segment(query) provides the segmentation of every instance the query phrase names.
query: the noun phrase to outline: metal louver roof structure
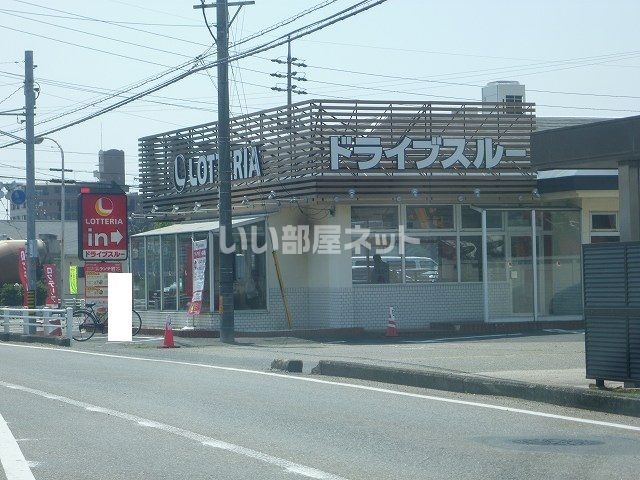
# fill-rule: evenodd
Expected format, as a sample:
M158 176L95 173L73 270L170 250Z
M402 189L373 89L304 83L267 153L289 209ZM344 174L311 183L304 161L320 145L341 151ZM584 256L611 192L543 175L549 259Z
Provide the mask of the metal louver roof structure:
M290 110L285 106L231 118L231 143L240 146L259 146L262 175L234 181L232 188L233 201L237 206L245 196L248 201L264 200L272 190L279 199L293 198L328 199L345 193L349 188L357 188L359 198L407 194L412 187L431 194L472 193L476 187L486 193L503 194L530 193L536 182L530 163L530 135L536 129L535 104L525 103L516 106L500 103L449 103L445 102L312 100L293 104ZM204 207L215 207L218 201L217 184L203 185L178 194L173 185L175 157L182 154L186 160L216 153L217 129L214 122L144 137L139 140L140 193L145 211L155 205L162 209L170 209L172 205L190 208L197 202ZM490 169L454 165L446 169L437 161L428 168L418 169L415 163L429 154L423 149L406 149L405 169L398 169L397 159L383 157L374 168L362 170L358 164L370 157L354 155L340 161L339 170L331 169L331 136L378 138L385 151L397 145L405 138L424 139L448 137L465 139L464 155L472 161L476 154L476 141L491 137L494 146L524 151L524 156L503 158L499 164ZM452 156L454 148L442 146L440 156Z

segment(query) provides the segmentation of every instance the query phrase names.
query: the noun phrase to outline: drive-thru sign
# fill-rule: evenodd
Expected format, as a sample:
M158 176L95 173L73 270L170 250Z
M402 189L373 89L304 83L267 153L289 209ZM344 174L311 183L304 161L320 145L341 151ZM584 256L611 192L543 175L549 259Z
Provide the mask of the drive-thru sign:
M79 199L80 214L79 227L79 258L83 260L102 261L122 261L127 259L128 246L127 203L126 193L81 193Z

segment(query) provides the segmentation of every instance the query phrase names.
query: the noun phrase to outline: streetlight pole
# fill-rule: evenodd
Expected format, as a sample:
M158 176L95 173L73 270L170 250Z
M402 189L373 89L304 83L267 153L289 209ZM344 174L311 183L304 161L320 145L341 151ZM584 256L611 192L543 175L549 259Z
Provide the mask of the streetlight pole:
M65 265L65 234L66 212L65 176L65 172L70 172L73 170L65 170L65 164L64 151L61 145L54 139L50 137L39 137L35 139L34 143L39 144L46 140L53 142L59 149L61 156L61 169L50 168L50 171L61 171L61 225L60 242L61 246L60 263L60 270L59 274L60 282L60 302L64 298L65 292L64 287Z

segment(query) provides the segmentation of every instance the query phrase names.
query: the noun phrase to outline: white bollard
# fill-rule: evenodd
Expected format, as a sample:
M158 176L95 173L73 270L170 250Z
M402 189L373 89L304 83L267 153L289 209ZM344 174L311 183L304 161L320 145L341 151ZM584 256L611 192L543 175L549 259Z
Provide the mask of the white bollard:
M73 308L68 307L67 309L66 307L66 334L71 343L72 338L73 326Z
M51 335L53 329L50 326L50 312L44 309L43 314L43 332L44 336L48 336Z
M22 315L23 321L23 334L25 335L29 335L30 333L29 316L28 312L23 311L21 317Z

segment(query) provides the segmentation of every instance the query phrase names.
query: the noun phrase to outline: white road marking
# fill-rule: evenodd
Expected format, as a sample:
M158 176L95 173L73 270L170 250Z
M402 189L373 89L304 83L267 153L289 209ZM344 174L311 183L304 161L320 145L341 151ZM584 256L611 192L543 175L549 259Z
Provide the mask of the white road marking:
M142 336L140 337L135 337L130 341L110 341L105 337L101 337L95 338L93 339L97 341L103 343L116 344L141 343L155 341L163 339L163 336L149 337Z
M555 329L543 329L543 331L548 333L569 334L585 334L584 330L575 330Z
M452 404L469 406L552 419L619 429L640 432L640 426L636 426L624 424L594 420L584 418L560 415L526 409L515 408L480 402L468 401L430 395L414 393L364 385L333 381L315 378L282 374L272 372L188 362L111 354L62 349L29 345L20 345L0 342L0 347L26 348L59 352L64 353L94 356L157 363L170 364L257 375L286 379L292 381L298 381L356 389L407 397L416 398Z
M29 463L23 455L4 418L0 414L0 462L4 470L7 480L36 480L30 469Z
M153 428L181 437L195 441L209 447L223 450L260 461L283 469L291 473L318 480L346 480L345 478L320 470L234 444L203 435L170 425L130 414L61 396L24 386L0 381L0 386L45 398L94 412L118 418L135 423L142 427ZM8 480L35 480L25 463L29 476L10 476L6 467ZM2 430L0 423L0 457L4 466L5 462L3 455ZM14 442L15 447L23 460L18 447ZM13 438L7 428L8 434L13 442Z
M448 337L432 339L422 340L408 340L404 341L399 345L406 344L419 344L438 343L446 341L457 340L469 340L478 339L493 338L497 338L518 337L524 335L520 333L514 333L512 334L493 334L470 336L466 336Z

